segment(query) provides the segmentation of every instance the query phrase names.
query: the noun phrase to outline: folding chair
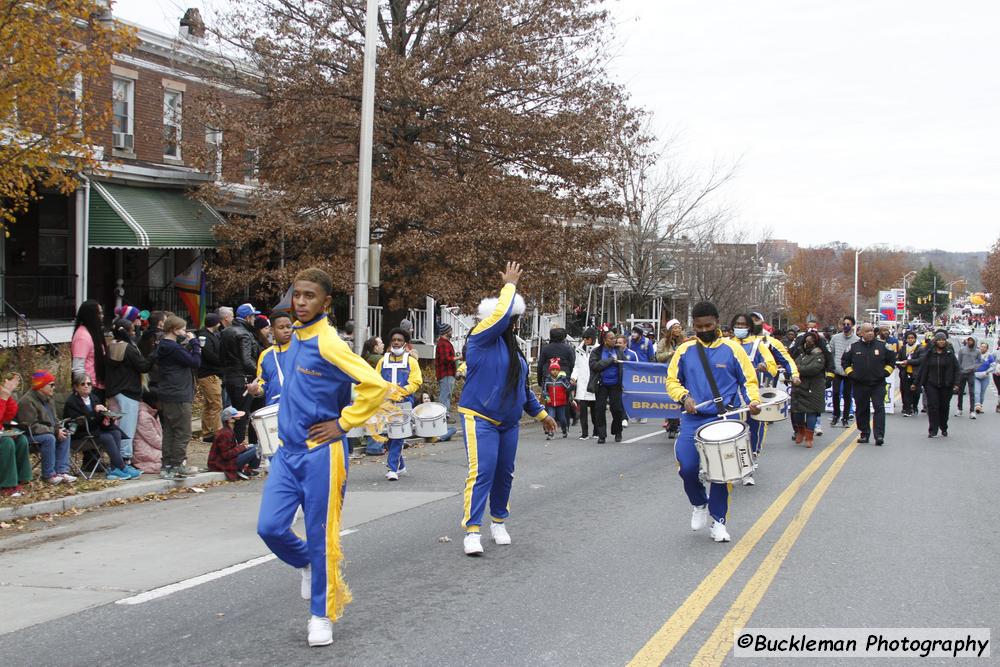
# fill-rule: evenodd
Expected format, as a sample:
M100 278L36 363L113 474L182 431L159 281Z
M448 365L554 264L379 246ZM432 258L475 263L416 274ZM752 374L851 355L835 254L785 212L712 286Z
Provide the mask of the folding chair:
M90 432L88 421L83 416L72 420L64 420L65 425L68 429L70 423L76 423L78 431L82 424L85 433L80 437L72 437L78 435L74 432L71 436L71 467L75 473L88 480L92 479L97 472L107 473L109 469L104 462L102 450L98 441L97 435ZM84 466L85 455L93 451L92 465Z

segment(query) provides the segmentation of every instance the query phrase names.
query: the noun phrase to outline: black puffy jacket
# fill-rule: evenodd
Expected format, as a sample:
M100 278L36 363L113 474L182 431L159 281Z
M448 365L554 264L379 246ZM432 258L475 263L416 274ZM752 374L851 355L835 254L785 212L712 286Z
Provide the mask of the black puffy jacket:
M938 387L952 387L959 384L960 368L952 347L949 343L943 350L938 350L936 346L928 347L921 357L921 361L912 384L920 387L931 385Z

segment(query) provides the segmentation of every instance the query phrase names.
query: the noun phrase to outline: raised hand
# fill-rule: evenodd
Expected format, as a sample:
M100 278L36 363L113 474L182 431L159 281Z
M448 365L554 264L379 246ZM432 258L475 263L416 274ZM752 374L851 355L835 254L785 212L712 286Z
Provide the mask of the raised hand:
M523 272L519 263L508 260L505 271L500 272L502 283L506 284L510 283L516 286Z

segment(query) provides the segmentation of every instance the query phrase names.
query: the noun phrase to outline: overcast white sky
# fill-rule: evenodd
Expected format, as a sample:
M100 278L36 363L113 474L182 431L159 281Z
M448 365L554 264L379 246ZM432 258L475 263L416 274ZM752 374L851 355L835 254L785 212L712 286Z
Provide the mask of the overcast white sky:
M726 193L741 221L770 228L774 236L809 244L843 241L859 245L878 243L964 251L987 250L1000 233L1000 80L995 73L1000 60L1000 3L990 0L964 0L960 4L928 0L839 0L830 3L795 0L621 0L612 4L621 44L612 73L629 88L635 103L655 113L655 126L664 135L680 135L679 157L692 166L740 159L739 175ZM171 33L185 6L222 6L221 0L118 0L117 15Z

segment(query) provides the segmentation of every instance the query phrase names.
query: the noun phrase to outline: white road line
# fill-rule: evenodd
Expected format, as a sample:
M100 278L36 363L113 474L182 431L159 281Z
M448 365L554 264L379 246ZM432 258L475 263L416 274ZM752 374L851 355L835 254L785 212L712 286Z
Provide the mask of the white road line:
M192 588L197 586L276 559L275 555L270 554L259 557L221 569L148 591L115 601L115 604L130 605L135 605L162 598L177 592ZM345 529L340 532L341 537L358 531L357 529Z
M624 440L622 444L627 444L632 443L646 439L652 437L659 435L666 435L666 431L662 430L658 430L647 434L626 440Z

